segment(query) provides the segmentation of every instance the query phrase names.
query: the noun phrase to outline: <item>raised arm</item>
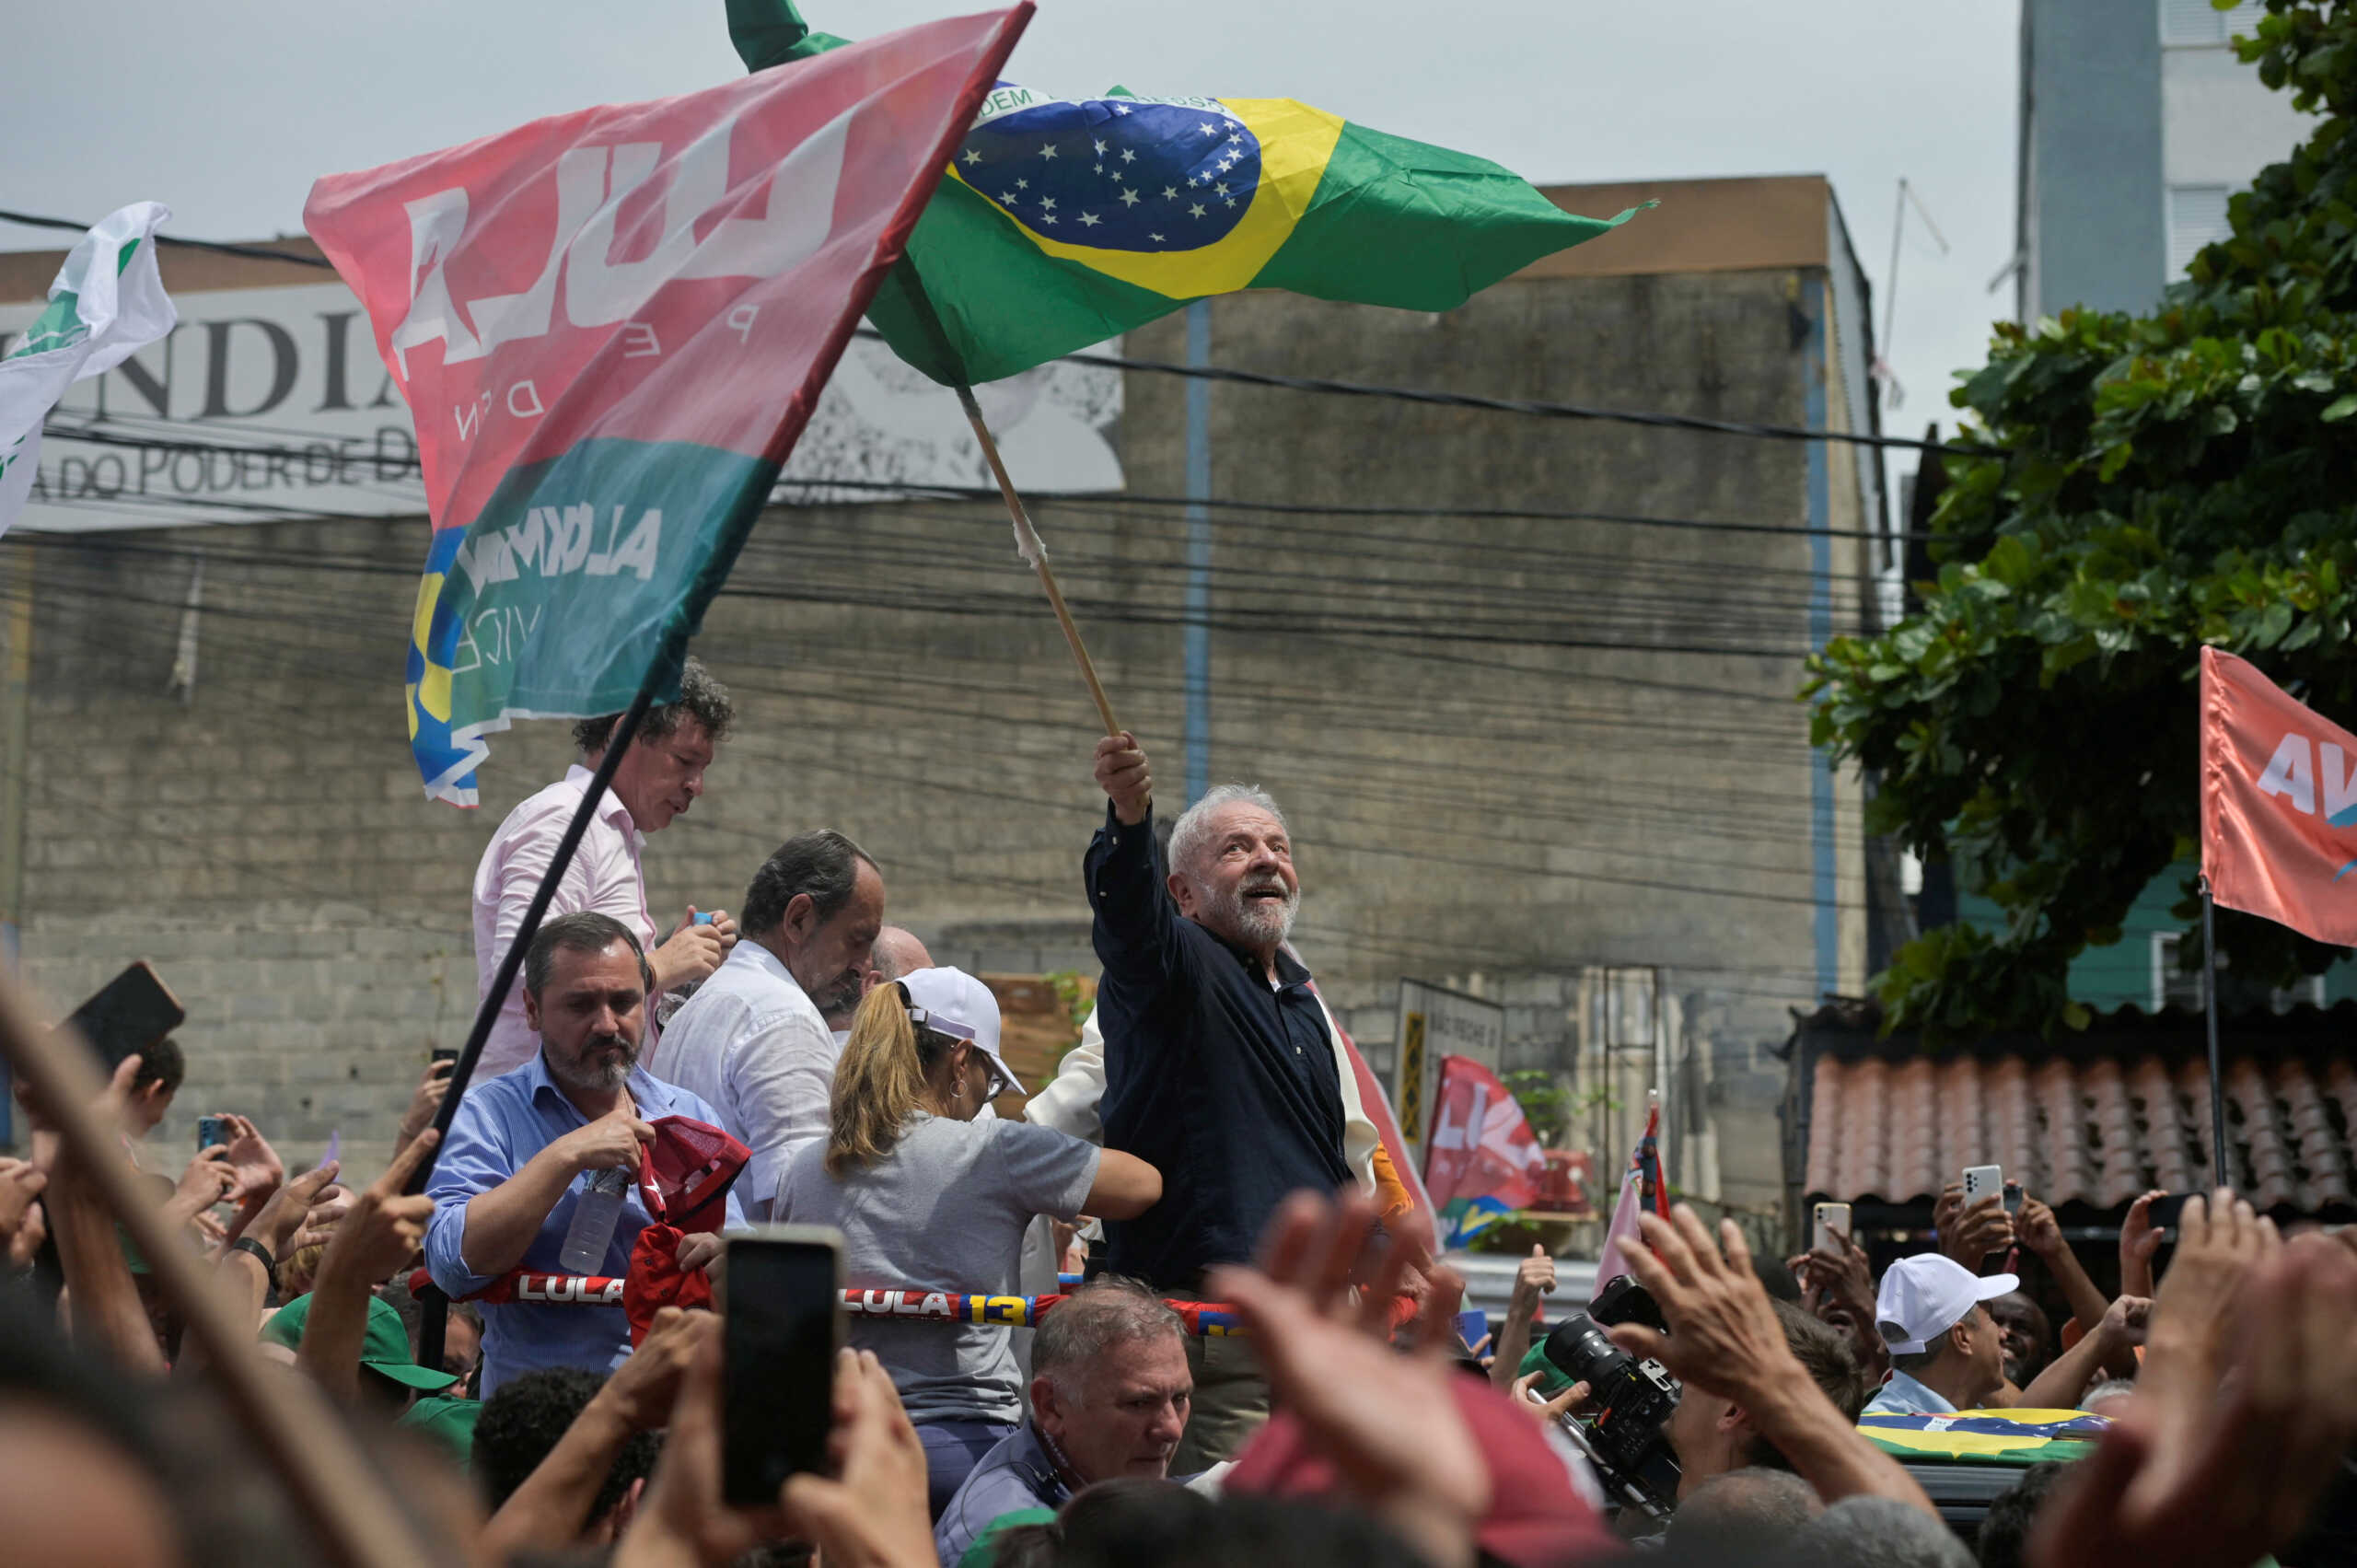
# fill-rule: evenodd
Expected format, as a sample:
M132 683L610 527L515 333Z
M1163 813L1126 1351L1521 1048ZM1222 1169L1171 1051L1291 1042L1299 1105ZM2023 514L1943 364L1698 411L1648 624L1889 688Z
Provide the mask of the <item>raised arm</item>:
M1791 1350L1766 1293L1753 1272L1747 1246L1734 1223L1723 1220L1716 1239L1689 1206L1678 1204L1668 1221L1650 1214L1639 1216L1644 1245L1624 1255L1631 1272L1658 1303L1671 1331L1666 1336L1637 1324L1621 1324L1608 1330L1611 1341L1634 1355L1657 1359L1680 1380L1728 1399L1747 1411L1755 1428L1828 1504L1852 1495L1879 1495L1939 1516L1922 1489L1898 1462L1862 1434L1815 1383Z
M1150 991L1160 988L1183 959L1176 926L1179 917L1165 886L1165 870L1153 831L1151 776L1145 756L1132 734L1100 738L1095 755L1095 776L1109 800L1108 820L1091 843L1084 862L1086 891L1094 916L1092 939L1109 981Z
M2111 1303L2094 1329L2041 1371L2022 1393L2017 1406L2028 1409L2075 1409L2089 1384L2104 1370L2105 1363L2116 1355L2127 1355L2132 1365L2132 1347L2142 1342L2151 1303L2143 1298L2122 1297Z

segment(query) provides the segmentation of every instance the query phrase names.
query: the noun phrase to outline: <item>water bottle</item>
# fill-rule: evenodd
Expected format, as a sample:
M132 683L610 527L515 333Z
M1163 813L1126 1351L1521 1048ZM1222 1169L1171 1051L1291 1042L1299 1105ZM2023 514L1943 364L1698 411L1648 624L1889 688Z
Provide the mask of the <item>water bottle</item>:
M597 1274L602 1271L632 1175L626 1168L615 1167L592 1171L575 1209L559 1256L559 1268L572 1274Z

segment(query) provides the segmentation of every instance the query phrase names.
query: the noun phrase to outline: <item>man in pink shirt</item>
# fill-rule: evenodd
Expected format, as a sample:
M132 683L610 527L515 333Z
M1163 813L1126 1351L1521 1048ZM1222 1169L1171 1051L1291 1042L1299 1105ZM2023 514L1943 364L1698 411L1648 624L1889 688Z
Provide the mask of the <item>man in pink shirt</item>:
M661 830L703 793L704 774L734 722L731 698L698 659L686 660L678 702L650 709L617 769L550 903L545 919L574 912L600 912L620 921L640 940L651 964L656 994L702 981L719 966L737 938L734 921L719 911L700 925L693 907L660 947L645 894L641 856L644 835ZM523 801L505 818L479 862L473 886L473 927L481 997L488 990L571 819L578 809L618 718L618 714L583 720L574 730L583 759L560 780ZM540 1041L525 1021L522 986L512 987L487 1040L474 1076L479 1083L519 1066L537 1053Z

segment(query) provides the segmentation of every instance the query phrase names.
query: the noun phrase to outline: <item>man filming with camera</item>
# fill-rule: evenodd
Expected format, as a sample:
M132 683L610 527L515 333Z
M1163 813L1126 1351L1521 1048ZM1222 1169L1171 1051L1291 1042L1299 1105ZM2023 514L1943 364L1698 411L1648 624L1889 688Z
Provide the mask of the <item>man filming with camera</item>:
M1624 1487L1648 1494L1649 1510L1661 1515L1714 1477L1757 1464L1792 1469L1829 1505L1849 1497L1881 1497L1939 1517L1925 1493L1901 1466L1859 1433L1854 1423L1869 1390L1850 1350L1831 1330L1796 1310L1780 1310L1755 1275L1747 1248L1734 1224L1723 1221L1716 1240L1690 1209L1679 1204L1669 1220L1642 1215L1644 1247L1628 1250L1627 1266L1652 1302L1663 1329L1636 1320L1643 1312L1610 1311L1599 1298L1598 1315L1625 1317L1602 1332L1641 1366L1613 1362L1590 1326L1578 1351L1550 1343L1550 1357L1563 1374L1590 1382L1594 1399L1643 1408L1675 1458L1675 1479L1658 1453L1638 1447L1625 1428L1618 1440L1631 1451L1609 1457ZM1575 1321L1557 1332L1567 1340L1581 1337ZM1653 1362L1683 1387L1670 1386L1645 1362ZM1599 1379L1616 1385L1611 1395L1601 1394ZM1563 1353L1585 1365L1565 1366Z

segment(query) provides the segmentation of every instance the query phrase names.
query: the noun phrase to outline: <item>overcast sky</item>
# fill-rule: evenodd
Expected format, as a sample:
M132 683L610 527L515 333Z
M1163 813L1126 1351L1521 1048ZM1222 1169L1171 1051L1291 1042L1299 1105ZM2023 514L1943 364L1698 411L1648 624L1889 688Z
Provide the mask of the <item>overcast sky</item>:
M1891 362L1908 395L1888 426L1911 435L1946 408L1951 370L1981 359L1990 319L2011 308L2011 287L1986 292L2013 247L2017 6L2013 0L1620 1L1564 0L1283 0L1184 8L1138 0L1043 0L1008 72L1029 87L1081 97L1118 83L1143 94L1295 97L1381 130L1489 156L1537 182L1814 172L1829 176L1875 294L1875 331L1882 331L1898 180L1910 180L1954 248L1945 258L1910 214L1901 266ZM18 9L7 36L18 70L0 98L0 207L92 220L134 199L163 200L177 215L168 233L241 239L296 230L308 185L318 173L371 166L591 103L668 96L737 74L719 0L414 0L372 6L270 0L199 6L162 0L87 0ZM813 0L805 11L817 28L861 37L967 7L958 0ZM0 224L0 250L48 249L56 237Z

